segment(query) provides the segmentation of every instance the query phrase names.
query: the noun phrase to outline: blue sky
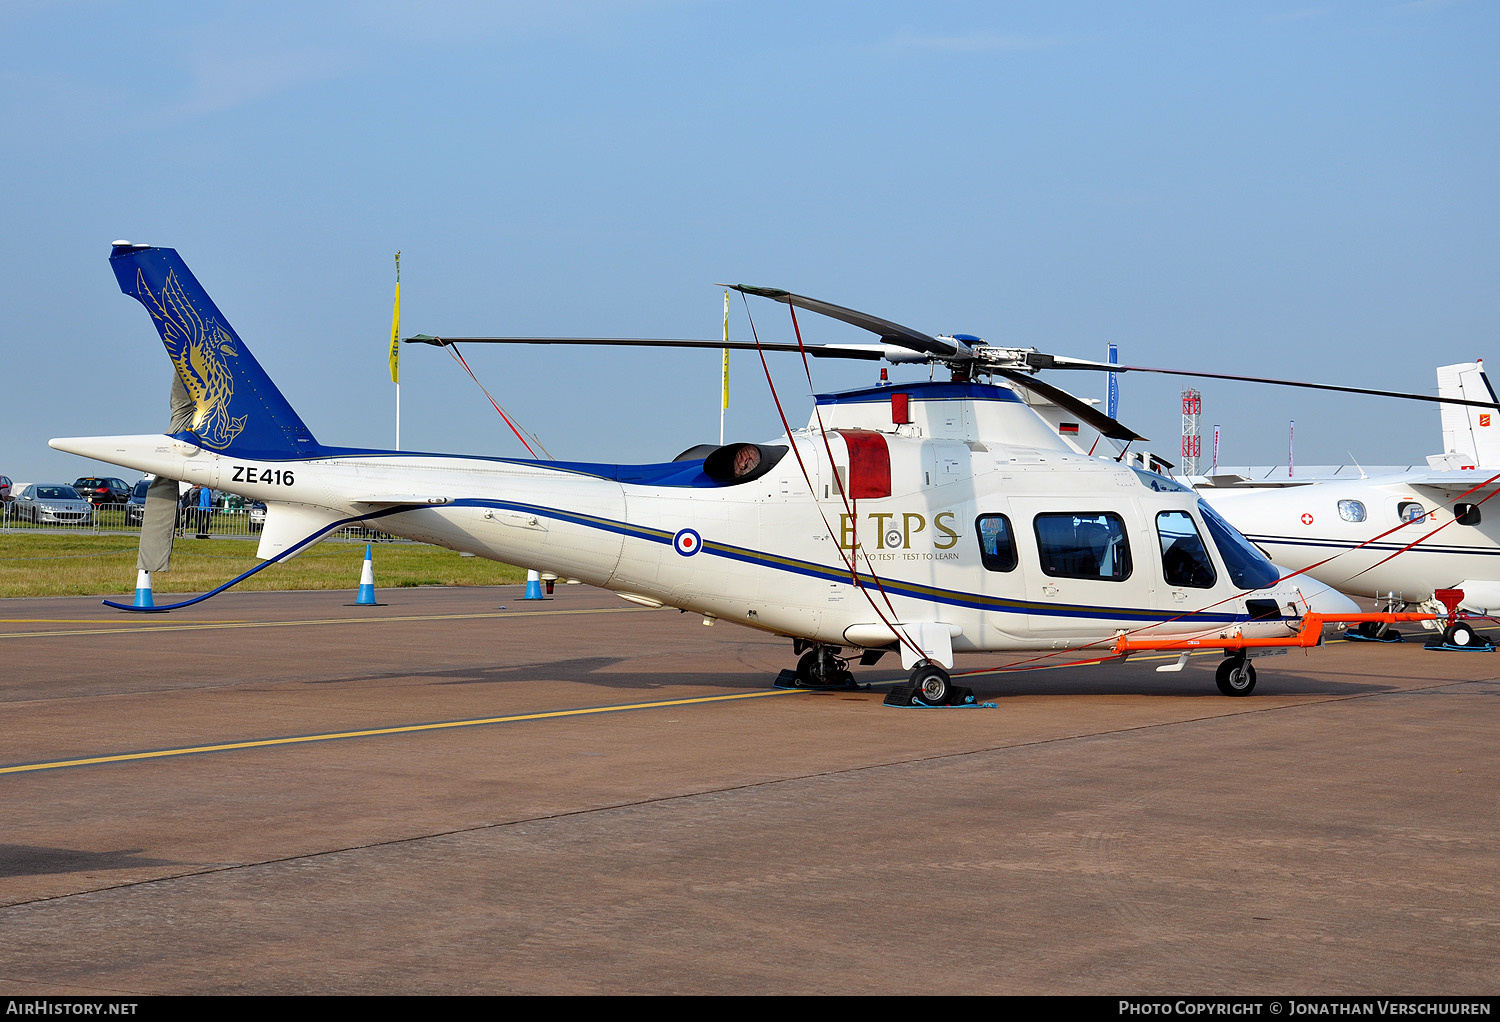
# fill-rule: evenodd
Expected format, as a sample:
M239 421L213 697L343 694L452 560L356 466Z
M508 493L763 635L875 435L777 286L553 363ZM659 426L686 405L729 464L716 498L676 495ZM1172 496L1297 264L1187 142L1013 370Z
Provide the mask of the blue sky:
M369 447L392 443L393 393L385 365L395 250L402 250L404 332L717 337L724 280L782 286L911 325L1096 359L1113 340L1125 361L1435 392L1434 366L1499 353L1500 6L1476 1L1292 3L755 3L674 2L349 4L7 3L0 7L0 167L8 242L0 259L0 472L18 479L72 479L94 464L47 449L47 438L163 429L170 367L143 310L119 293L106 262L111 239L175 246L321 441ZM482 381L558 458L655 462L718 435L717 354L494 347L466 351ZM1204 381L1204 429L1222 423L1224 463L1285 462L1288 419L1297 419L1297 462L1405 464L1440 449L1437 407ZM477 390L442 350L407 345L403 360L402 447L501 455L525 453ZM1175 461L1181 380L1125 376L1120 417ZM763 439L781 432L757 359L735 355L729 438ZM799 361L783 355L772 366L794 424L810 407ZM818 390L873 382L872 365L814 363ZM783 306L752 305L763 338L790 338ZM866 339L807 317L809 342ZM1052 374L1051 382L1097 397L1102 379ZM735 298L732 334L748 336L743 305Z

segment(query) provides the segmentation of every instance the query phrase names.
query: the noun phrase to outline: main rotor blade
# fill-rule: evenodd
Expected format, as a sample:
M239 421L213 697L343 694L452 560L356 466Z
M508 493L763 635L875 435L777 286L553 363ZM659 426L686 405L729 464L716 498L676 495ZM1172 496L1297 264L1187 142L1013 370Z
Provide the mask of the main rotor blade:
M1084 401L1062 390L1025 373L1013 370L996 368L989 371L1008 380L1013 384L1033 392L1070 412L1110 439L1129 441L1146 439Z
M1109 370L1120 372L1130 371L1247 382L1349 393L1373 396L1380 396L1434 403L1462 405L1485 408L1500 408L1500 403L1384 390L1250 376L1124 365L1118 367L1110 365ZM1050 367L1060 369L1083 368L1095 368L1095 366L1074 366L1061 364Z
M441 337L422 334L403 338L403 343L422 343L441 346L457 343L468 344L545 344L664 347L776 351L794 353L804 350L795 343L682 339L555 337ZM878 360L887 357L887 352L880 345L806 345L805 349L812 357Z
M847 323L876 334L884 343L948 359L973 357L968 348L953 341L943 340L897 323L821 300L794 294L781 289L738 284L724 285L745 294L762 297L804 309Z

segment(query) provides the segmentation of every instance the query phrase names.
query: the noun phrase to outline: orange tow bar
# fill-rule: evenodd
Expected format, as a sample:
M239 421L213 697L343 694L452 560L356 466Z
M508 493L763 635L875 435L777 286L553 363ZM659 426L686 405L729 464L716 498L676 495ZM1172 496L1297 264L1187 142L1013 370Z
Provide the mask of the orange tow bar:
M1321 644L1323 630L1326 624L1376 622L1385 623L1429 621L1439 620L1438 615L1417 613L1391 613L1373 612L1341 615L1306 614L1302 617L1299 631L1280 637L1247 637L1236 635L1211 638L1144 638L1125 634L1117 638L1114 651L1118 656L1143 651L1189 651L1203 649L1237 650L1276 647L1310 648Z

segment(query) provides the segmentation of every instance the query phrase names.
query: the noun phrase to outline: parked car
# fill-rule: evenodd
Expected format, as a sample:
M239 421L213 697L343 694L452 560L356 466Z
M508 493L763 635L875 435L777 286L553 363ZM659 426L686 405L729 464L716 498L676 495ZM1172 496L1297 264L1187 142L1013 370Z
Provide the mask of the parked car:
M64 484L27 484L17 493L12 513L18 519L40 524L68 524L73 525L90 524L92 520L93 506L82 498L72 486Z
M0 504L12 501L12 481L8 476L0 475Z
M249 510L249 523L251 532L257 532L263 530L267 512L267 505L261 501L251 501L246 503Z
M113 477L81 477L74 482L73 487L83 499L94 505L111 504L124 504L128 499L132 490L123 480Z
M128 527L137 527L141 525L143 520L146 494L154 477L148 475L139 480L131 490L125 509L125 522Z

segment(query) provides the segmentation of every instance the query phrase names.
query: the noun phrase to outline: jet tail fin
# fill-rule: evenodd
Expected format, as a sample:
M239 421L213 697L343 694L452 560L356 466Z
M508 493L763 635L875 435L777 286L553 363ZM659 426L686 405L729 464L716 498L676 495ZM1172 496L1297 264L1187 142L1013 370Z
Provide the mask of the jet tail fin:
M155 323L180 380L194 405L187 438L204 448L241 457L269 460L314 456L319 450L318 442L262 368L175 250L117 241L111 253L111 265L123 292L141 302Z
M1500 414L1491 409L1443 403L1441 410L1444 453L1437 458L1453 468L1482 467L1500 467ZM1485 374L1482 359L1475 362L1438 367L1437 372L1440 397L1482 401L1496 401L1495 394Z

